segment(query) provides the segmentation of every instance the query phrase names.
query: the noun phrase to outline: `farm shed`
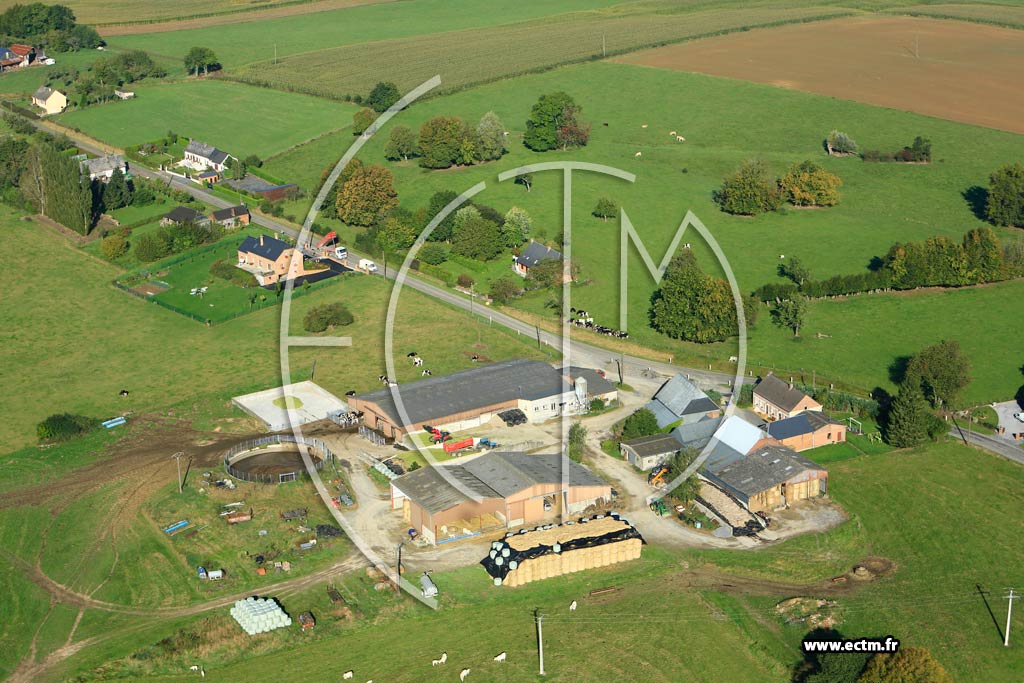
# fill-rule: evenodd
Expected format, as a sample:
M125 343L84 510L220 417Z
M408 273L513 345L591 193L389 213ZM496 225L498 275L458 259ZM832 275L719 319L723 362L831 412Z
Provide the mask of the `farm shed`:
M792 417L764 424L763 429L771 436L784 445L789 447L798 452L815 448L820 446L843 442L846 438L846 426L834 420L821 412L808 411Z
M657 434L649 436L641 437L620 443L620 452L630 464L643 470L649 470L670 459L681 449L682 445L673 434Z
M805 411L822 411L822 405L796 388L790 383L785 382L777 377L773 373L769 373L753 388L753 408L755 412L771 421L793 417Z
M333 413L347 413L349 409L346 403L315 383L308 380L231 398L232 404L263 423L268 432L290 430L293 425L302 425L326 419Z
M615 514L542 527L533 530L507 534L504 540L492 543L491 550L481 563L497 585L518 586L535 581L639 558L644 540L638 531L625 520Z
M720 407L691 381L681 374L677 374L663 385L645 407L655 415L660 429L673 424L688 424L720 416Z
M826 495L828 473L824 468L784 446L768 445L738 460L718 465L705 465L699 474L726 491L751 511L756 512L781 508L801 500Z
M392 510L402 510L404 520L427 540L435 544L466 537L485 531L537 523L557 516L563 507L568 513L577 513L611 498L610 486L582 465L569 461L568 490L562 488L562 454L536 455L491 452L465 462L425 467L391 481Z
M449 375L429 378L393 388L386 388L351 397L349 402L352 410L364 413L364 424L382 433L389 438L402 439L406 434L422 431L424 423L453 430L469 429L489 422L497 413L513 408L521 409L532 422L541 422L565 413L574 414L588 407L589 402L577 395L575 388L561 371L542 361L514 359L483 365ZM407 426L396 404L393 392L398 394L410 421Z

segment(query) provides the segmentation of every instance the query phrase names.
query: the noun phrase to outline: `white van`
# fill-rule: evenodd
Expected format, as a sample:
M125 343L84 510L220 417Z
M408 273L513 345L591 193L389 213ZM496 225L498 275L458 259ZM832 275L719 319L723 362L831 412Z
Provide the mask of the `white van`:
M358 266L360 270L362 270L368 273L377 273L377 268L376 264L372 261L368 259L360 259Z

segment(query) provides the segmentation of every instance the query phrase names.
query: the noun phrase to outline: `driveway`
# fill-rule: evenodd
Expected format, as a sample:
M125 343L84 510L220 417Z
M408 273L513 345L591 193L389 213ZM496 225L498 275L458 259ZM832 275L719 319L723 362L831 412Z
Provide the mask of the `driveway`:
M1016 400L1013 400L995 404L992 406L999 418L999 426L1005 429L1003 436L1008 439L1012 440L1012 434L1024 432L1024 422L1020 421L1013 417L1013 413L1019 413L1024 412L1024 408L1019 405Z

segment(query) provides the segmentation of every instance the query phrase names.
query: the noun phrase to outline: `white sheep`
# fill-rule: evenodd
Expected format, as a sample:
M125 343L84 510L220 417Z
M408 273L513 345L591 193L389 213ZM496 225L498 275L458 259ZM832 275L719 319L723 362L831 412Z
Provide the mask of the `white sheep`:
M686 139L684 136L678 135L676 136L676 140L682 142L686 141Z
M440 658L432 661L432 666L437 666L446 663L447 658L447 654L445 651Z
M641 128L646 129L648 126L648 124L643 124L642 123Z
M577 607L577 601L575 600L573 601L572 601L569 607L570 612L571 611L576 611Z
M634 157L637 158L641 157L642 156L642 152L639 151L635 153Z
M190 668L191 671L197 671L199 670L199 666L197 665L192 665Z
M343 679L352 679L354 675L354 671L350 670L343 673Z
M468 668L464 669L460 672L460 681L465 681L466 677L467 677L471 670L471 669Z
M504 651L499 654L493 658L493 661L498 662L505 662L507 653Z
M504 131L503 135L505 136L509 136L510 135L509 131Z
M671 136L677 136L677 131L670 131L669 134Z
M780 254L779 257L780 259L784 259L785 257L785 255L784 254Z

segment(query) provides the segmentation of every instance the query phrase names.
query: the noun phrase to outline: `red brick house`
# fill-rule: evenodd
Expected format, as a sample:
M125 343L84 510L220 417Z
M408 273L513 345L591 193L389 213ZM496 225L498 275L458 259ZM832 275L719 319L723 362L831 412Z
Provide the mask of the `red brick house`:
M237 267L253 274L261 286L272 285L281 280L293 279L306 274L303 262L303 255L291 245L278 239L261 235L257 237L247 237L238 248L238 260Z
M776 377L773 373L769 373L753 388L753 410L760 415L771 421L789 418L806 411L822 411L822 405L792 385Z

